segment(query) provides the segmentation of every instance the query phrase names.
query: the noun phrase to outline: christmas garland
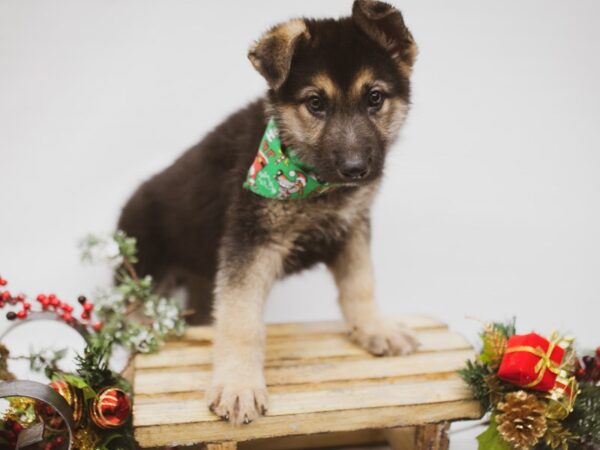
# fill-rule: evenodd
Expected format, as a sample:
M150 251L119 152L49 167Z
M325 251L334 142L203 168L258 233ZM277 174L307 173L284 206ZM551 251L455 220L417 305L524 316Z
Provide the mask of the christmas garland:
M61 321L75 329L84 337L86 345L83 354L76 356L76 373L66 373L58 367L65 354L64 350L46 350L28 355L11 357L8 349L0 344L0 388L12 393L8 400L8 407L0 418L0 448L19 449L38 431L42 431L34 442L38 448L45 450L72 448L82 450L111 450L136 448L131 430L132 392L130 384L123 375L110 369L109 362L114 349L121 346L130 352L130 360L135 354L155 352L168 338L181 335L185 327L184 314L175 300L157 295L151 277L139 277L134 268L137 259L136 242L120 231L106 237L88 236L82 243L82 258L86 261L107 261L115 271L115 286L96 292L93 303L85 296L78 297L77 302L70 303L62 300L55 294L41 293L32 302L25 294L14 294L7 289L8 281L0 276L0 309L7 309L6 319L13 322L8 330L24 321L50 318ZM31 370L44 372L50 381L49 388L61 395L57 401L34 382L11 381L15 379L8 369L8 362L12 359L29 359ZM68 407L67 421L59 406L64 398ZM32 389L42 393L36 396L27 394Z
M573 339L561 337L556 333L547 338L534 333L517 336L514 321L506 324L500 323L486 324L481 336L483 347L476 359L468 362L460 372L461 376L471 388L476 399L480 401L484 411L490 414L489 426L478 438L479 450L550 450L587 450L600 449L600 346L595 353L580 359L576 353Z

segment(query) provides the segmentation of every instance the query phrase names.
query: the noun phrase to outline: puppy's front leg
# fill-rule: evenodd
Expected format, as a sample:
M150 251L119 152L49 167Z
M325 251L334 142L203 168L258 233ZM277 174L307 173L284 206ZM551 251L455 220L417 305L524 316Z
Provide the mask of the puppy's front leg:
M248 423L266 412L267 406L267 392L263 371L265 336L265 329L262 319L263 304L273 282L280 272L282 257L281 253L270 249L261 249L247 258L234 257L223 260L217 278L214 313L215 327L212 383L207 393L207 401L211 411L223 418L237 424Z
M398 355L411 353L418 347L418 343L412 331L382 316L374 300L374 283L369 241L369 228L366 221L357 225L350 233L341 252L333 263L329 267L335 279L339 293L339 302L344 316L351 328L351 337L364 348L376 355Z

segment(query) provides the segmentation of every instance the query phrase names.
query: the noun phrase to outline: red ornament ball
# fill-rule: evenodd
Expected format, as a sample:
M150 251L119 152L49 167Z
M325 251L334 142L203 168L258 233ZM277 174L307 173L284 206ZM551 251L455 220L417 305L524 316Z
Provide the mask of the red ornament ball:
M131 415L131 402L126 392L118 388L109 387L101 390L93 401L90 410L90 417L95 425L103 429L108 429L120 427L127 422Z

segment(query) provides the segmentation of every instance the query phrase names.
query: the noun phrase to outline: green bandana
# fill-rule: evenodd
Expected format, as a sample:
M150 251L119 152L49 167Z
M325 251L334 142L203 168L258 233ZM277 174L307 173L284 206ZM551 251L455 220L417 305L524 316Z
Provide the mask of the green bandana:
M248 171L247 179L242 186L260 196L268 198L273 198L281 200L306 198L322 194L332 189L331 185L319 180L311 168L301 162L293 149L282 144L279 135L279 130L274 118L270 118L257 153L256 157Z

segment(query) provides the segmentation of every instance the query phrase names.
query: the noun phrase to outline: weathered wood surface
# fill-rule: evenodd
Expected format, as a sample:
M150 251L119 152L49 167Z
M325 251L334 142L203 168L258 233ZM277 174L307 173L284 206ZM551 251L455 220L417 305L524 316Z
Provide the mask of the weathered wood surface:
M159 354L140 356L136 359L134 420L135 436L142 447L221 443L219 448L234 448L231 443L260 439L429 424L465 418L479 418L480 408L456 373L473 354L473 350L463 337L448 330L443 323L424 316L403 316L399 321L416 330L422 346L416 354L405 357L375 358L347 340L345 326L340 322L301 323L268 325L266 367L265 371L270 393L270 406L268 415L247 426L234 427L222 421L208 411L204 398L204 392L209 380L212 331L211 327L196 327L189 330L183 340L169 343ZM434 428L423 428L414 433L423 434L416 441L431 441Z

